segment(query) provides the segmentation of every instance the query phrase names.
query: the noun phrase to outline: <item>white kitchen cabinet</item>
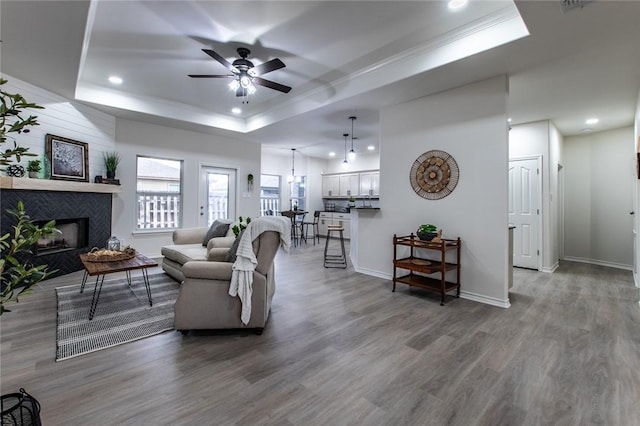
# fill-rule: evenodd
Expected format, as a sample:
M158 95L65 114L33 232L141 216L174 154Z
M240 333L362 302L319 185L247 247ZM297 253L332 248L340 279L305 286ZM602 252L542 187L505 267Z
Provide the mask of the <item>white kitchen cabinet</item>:
M350 213L333 213L332 225L336 225L344 227L343 236L346 239L350 239Z
M329 212L321 212L319 218L319 233L322 237L327 235L327 230L328 226L332 224L332 221L333 213Z
M323 236L327 236L327 227L330 225L336 225L344 227L343 235L346 240L350 238L350 213L326 212L321 212L319 219L319 234Z
M339 195L343 197L357 196L359 192L360 178L360 173L354 173L352 174L345 174L339 175Z
M326 176L322 176L322 191L323 197L338 197L340 194L340 180L339 175L330 175Z
M379 196L379 171L374 172L370 172L360 173L360 186L359 195L364 197L369 196Z

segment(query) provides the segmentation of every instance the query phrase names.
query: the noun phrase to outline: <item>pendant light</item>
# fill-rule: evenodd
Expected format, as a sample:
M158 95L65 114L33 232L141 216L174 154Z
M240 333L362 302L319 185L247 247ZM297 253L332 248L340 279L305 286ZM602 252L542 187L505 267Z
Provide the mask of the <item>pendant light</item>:
M356 153L354 149L354 145L353 145L355 137L354 136L354 122L356 119L355 115L348 118L351 120L352 133L351 134L351 149L348 154L348 157L350 161L354 161L356 157Z
M287 177L287 181L288 183L292 183L295 179L295 153L296 149L294 148L291 149L292 153L292 164L291 175Z
M350 135L346 133L344 135L343 133L344 139L344 160L342 163L343 167L345 167L345 169L348 165L347 154L347 137Z

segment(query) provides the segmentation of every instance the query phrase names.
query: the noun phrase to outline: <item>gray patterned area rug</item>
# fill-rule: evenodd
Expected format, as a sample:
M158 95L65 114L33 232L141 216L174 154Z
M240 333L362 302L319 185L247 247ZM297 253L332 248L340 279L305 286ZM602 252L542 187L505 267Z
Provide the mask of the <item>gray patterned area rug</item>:
M95 277L89 277L83 293L80 293L80 284L56 288L57 302L57 319L56 362L151 336L174 328L174 306L179 290L179 283L166 274L149 275L153 306L149 306L146 290L141 276L137 277L134 270L131 288L129 287L123 273L121 279L108 280L109 276L105 278L93 320L89 321L89 313L95 282Z

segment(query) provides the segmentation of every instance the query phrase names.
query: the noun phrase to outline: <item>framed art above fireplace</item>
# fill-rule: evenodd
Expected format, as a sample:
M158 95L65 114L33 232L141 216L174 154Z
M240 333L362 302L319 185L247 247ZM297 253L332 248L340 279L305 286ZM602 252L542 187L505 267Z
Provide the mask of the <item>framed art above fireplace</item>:
M89 182L88 144L70 139L50 134L45 135L45 149L47 158L51 166L51 173L50 178L57 180L64 180L84 182Z

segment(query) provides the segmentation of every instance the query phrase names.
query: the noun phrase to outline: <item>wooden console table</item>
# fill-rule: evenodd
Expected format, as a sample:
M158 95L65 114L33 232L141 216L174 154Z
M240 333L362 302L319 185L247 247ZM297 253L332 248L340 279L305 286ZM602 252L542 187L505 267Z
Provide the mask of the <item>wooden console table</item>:
M394 246L393 291L395 291L397 282L439 293L441 297L441 305L445 305L445 295L449 292L455 290L458 298L460 294L460 272L461 268L460 259L461 242L460 238L454 239L444 239L440 242L423 241L413 234L397 237L394 233L393 242ZM409 256L398 258L398 250L402 247L409 247ZM446 280L447 271L456 271L456 282L451 282ZM409 270L408 274L400 276L397 275L397 269ZM455 252L455 260L447 259L447 252ZM429 251L436 253L435 259L429 258L427 255ZM436 275L433 278L427 275ZM419 252L425 256L419 256Z

